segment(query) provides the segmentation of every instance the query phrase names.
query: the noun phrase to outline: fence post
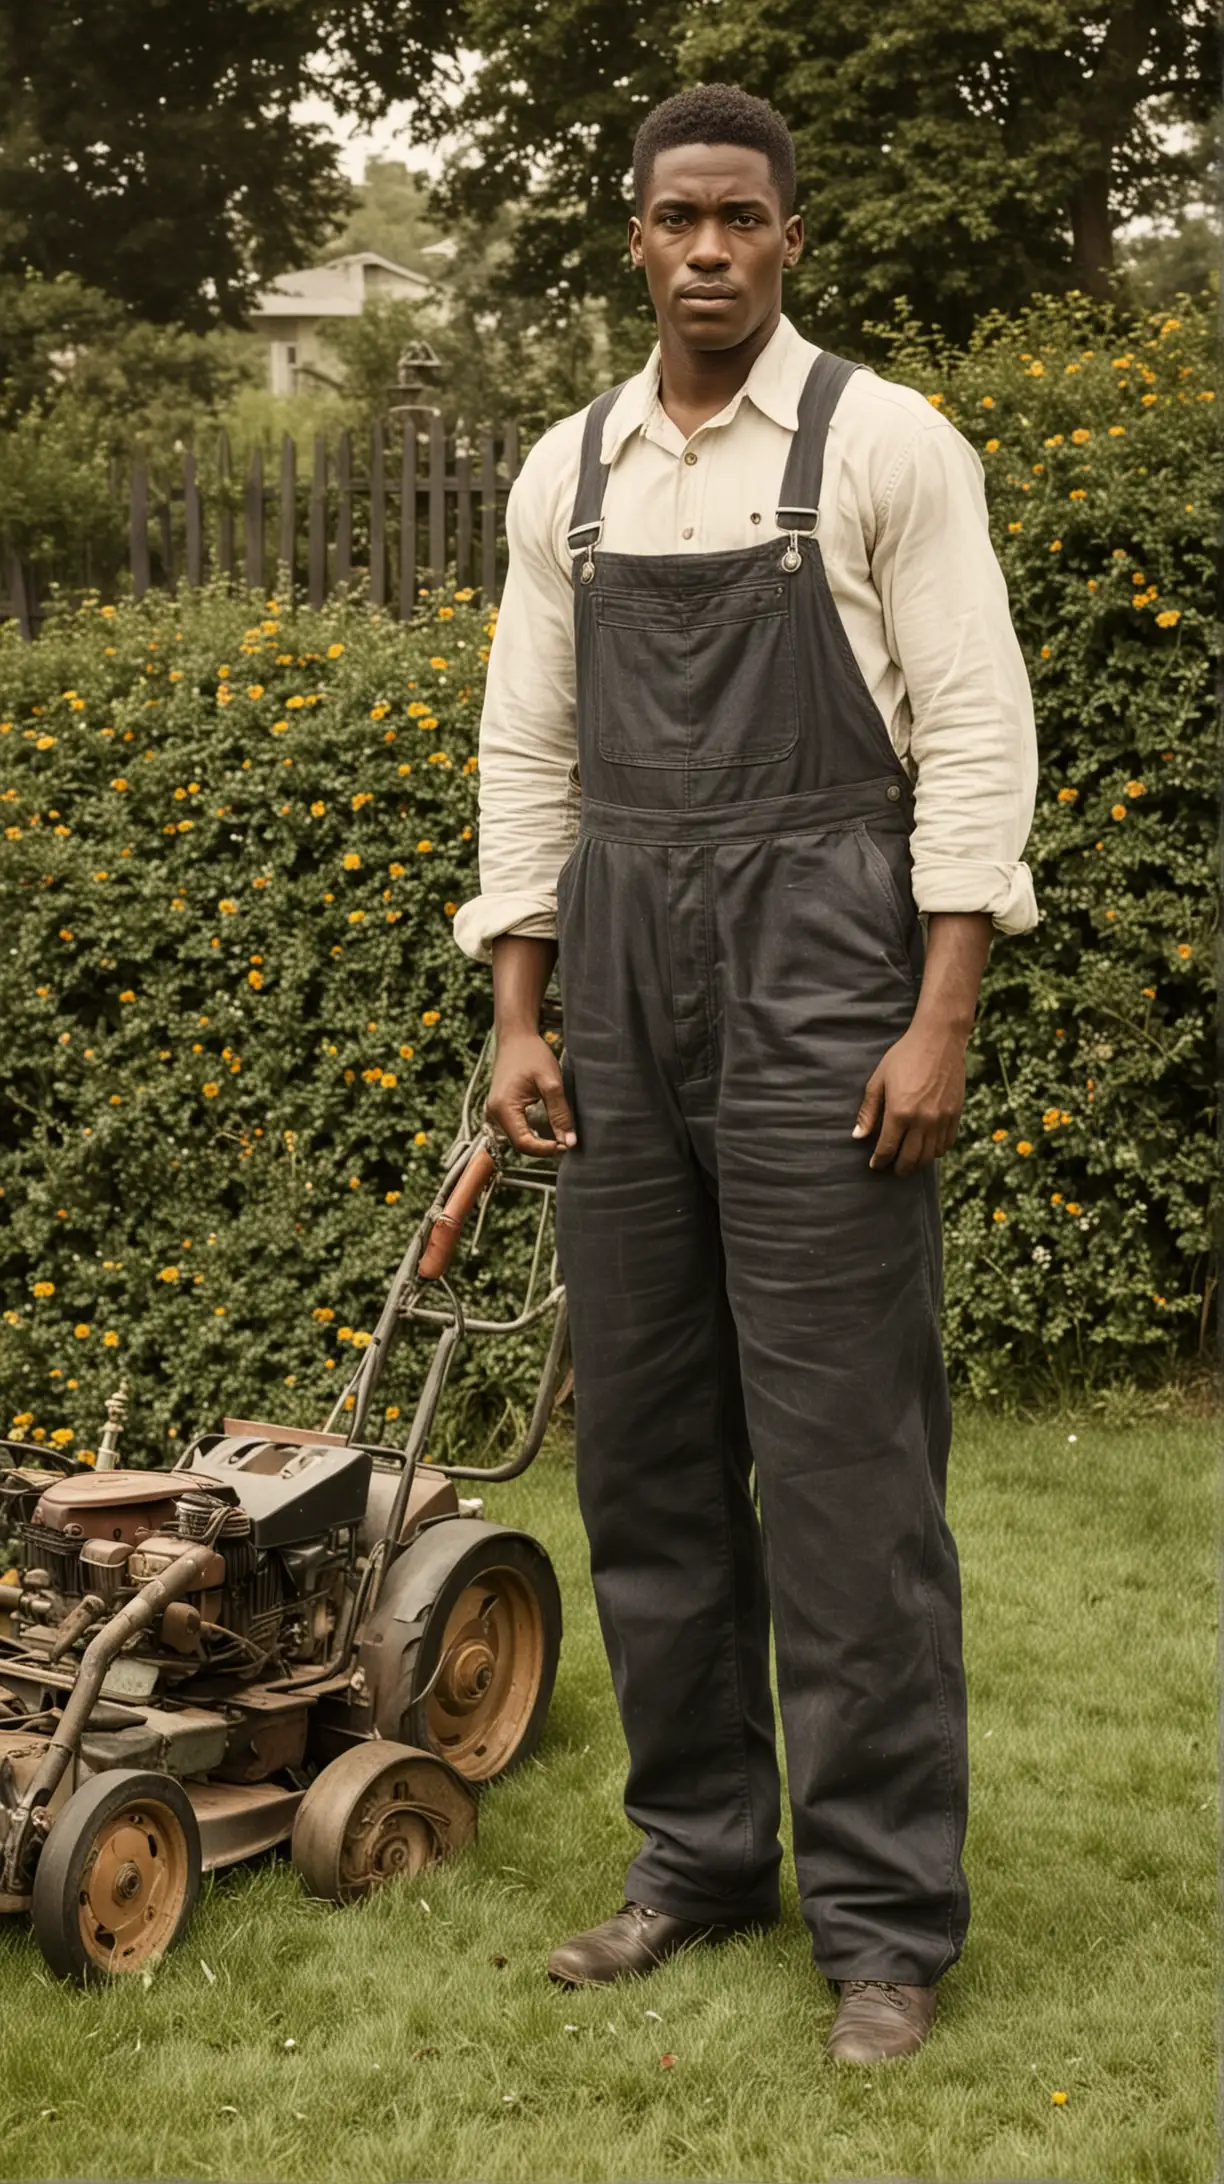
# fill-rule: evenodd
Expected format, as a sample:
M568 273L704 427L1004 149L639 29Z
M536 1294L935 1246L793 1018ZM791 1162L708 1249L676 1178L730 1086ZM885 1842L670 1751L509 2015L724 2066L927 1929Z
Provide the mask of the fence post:
M31 641L33 633L30 597L27 592L24 570L19 557L14 553L9 556L9 609L17 621L20 634L24 641Z
M400 521L399 616L404 623L410 620L416 608L417 483L417 444L415 422L409 417L404 420L401 450Z
M486 430L481 437L481 579L482 607L486 609L493 604L496 590L496 552L497 484L495 445L492 431Z
M186 579L189 586L199 587L203 580L203 540L201 507L195 453L189 450L184 458L184 488L186 567Z
M278 563L286 568L289 595L291 600L294 589L296 542L296 443L289 434L284 433L281 458Z
M432 412L429 423L429 578L431 586L439 586L444 578L446 563L445 446L444 422L440 413Z
M316 433L314 447L314 463L311 490L308 543L308 592L310 606L315 609L322 608L326 593L327 556L326 533L327 455L324 434Z
M218 534L218 572L228 580L232 579L234 564L234 515L229 496L231 477L231 461L228 434L223 428L218 437L217 460L219 497Z
M132 466L130 494L130 564L134 595L137 600L144 598L150 587L150 569L148 527L148 477L146 464L137 460Z
M380 422L372 427L371 444L369 535L369 598L372 607L383 608L386 595L386 504L384 431Z
M459 587L466 587L470 584L472 552L472 463L470 454L466 450L460 455L457 446L455 464L457 507L456 544L456 579Z
M244 495L244 515L245 579L248 589L261 589L264 584L264 488L262 448L256 447L253 452Z
M351 434L346 428L340 435L338 451L338 507L335 555L335 581L337 588L350 585L352 572L353 510L352 453Z

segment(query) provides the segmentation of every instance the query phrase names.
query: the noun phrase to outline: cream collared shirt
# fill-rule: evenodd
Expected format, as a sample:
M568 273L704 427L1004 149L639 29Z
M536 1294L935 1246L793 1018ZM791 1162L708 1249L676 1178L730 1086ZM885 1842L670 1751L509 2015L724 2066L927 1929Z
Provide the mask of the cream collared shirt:
M1038 921L1031 877L1022 857L1035 803L1037 753L1030 691L987 521L981 462L968 442L916 391L858 370L842 393L827 439L819 537L834 602L887 734L915 785L913 889L919 911L988 912L1002 932L1024 932ZM455 939L470 956L486 960L493 938L508 932L547 937L555 933L556 880L579 825L571 557L567 544L586 410L555 424L530 450L508 500L509 568L490 657L480 736L480 893L455 916ZM605 421L600 457L609 465L602 544L610 550L650 555L737 549L778 534L774 517L801 391L816 350L784 318L735 397L686 441L660 405L658 349L624 389Z

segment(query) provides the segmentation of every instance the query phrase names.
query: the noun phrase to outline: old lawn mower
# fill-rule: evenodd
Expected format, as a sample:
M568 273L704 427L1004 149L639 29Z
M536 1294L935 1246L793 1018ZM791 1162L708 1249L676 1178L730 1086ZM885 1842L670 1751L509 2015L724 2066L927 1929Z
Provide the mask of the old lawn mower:
M293 1863L311 1893L343 1903L460 1850L475 1839L478 1790L529 1756L543 1731L560 1649L560 1595L548 1555L527 1533L484 1520L481 1500L460 1500L456 1481L503 1481L524 1472L540 1448L565 1365L566 1311L551 1239L555 1172L547 1162L516 1159L481 1119L490 1058L486 1041L436 1195L394 1277L376 1328L319 1432L232 1417L186 1446L172 1470L121 1468L109 1430L93 1468L32 1443L0 1442L0 1536L20 1540L16 1571L0 1587L0 1912L27 1913L51 1970L79 1982L147 1968L182 1935L203 1874L289 1841ZM431 1460L431 1441L450 1365L464 1340L538 1327L547 1345L526 1436L511 1460L483 1468ZM510 1318L471 1317L448 1276L465 1222L476 1213L475 1251L492 1201L512 1188L539 1194L526 1290ZM393 1345L409 1326L436 1336L404 1447L387 1446L365 1430Z

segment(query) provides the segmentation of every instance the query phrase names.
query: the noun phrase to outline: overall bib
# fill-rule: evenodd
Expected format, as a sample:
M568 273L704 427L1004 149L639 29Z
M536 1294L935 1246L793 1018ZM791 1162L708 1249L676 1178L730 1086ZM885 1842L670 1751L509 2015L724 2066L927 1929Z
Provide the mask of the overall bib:
M969 1912L962 1862L968 1775L958 1559L943 1507L951 1420L938 1328L941 1267L936 1173L870 1172L871 1143L850 1136L868 1076L912 1020L923 947L910 886L911 788L856 663L827 585L817 534L825 435L851 365L822 351L805 385L775 521L784 534L743 550L655 557L602 551L600 437L615 388L590 409L572 523L581 832L557 884L567 1075L579 1144L560 1163L557 1233L571 1316L578 1428L577 1483L596 1600L629 1755L625 1811L646 1838L625 1883L628 1897L688 1920L768 1924L778 1913L780 1790L768 1663L772 1615L799 1893L816 1963L827 1976L931 1984L961 1953Z

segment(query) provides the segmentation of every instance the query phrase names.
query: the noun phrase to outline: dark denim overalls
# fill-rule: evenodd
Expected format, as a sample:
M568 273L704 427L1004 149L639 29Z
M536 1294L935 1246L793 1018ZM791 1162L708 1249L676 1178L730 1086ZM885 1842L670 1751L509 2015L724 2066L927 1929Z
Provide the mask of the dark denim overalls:
M961 1952L969 1910L961 1856L968 1799L958 1560L943 1510L950 1424L937 1318L941 1273L936 1174L869 1172L870 1143L850 1136L868 1076L911 1022L923 948L910 885L911 792L829 594L816 528L827 425L852 366L822 351L805 384L773 536L746 550L655 557L602 551L600 436L616 388L591 406L572 521L582 831L558 881L560 968L577 1147L561 1163L558 1209L561 1261L570 1297L578 1413L577 1485L603 1632L630 1757L625 1810L646 1837L626 1882L629 1897L686 1919L768 1922L778 1911L780 1797L767 1654L772 1610L799 1891L817 1965L828 1975L932 1983ZM759 1529L748 1475L759 1480Z

